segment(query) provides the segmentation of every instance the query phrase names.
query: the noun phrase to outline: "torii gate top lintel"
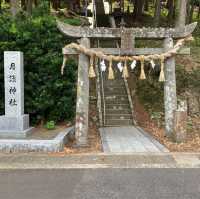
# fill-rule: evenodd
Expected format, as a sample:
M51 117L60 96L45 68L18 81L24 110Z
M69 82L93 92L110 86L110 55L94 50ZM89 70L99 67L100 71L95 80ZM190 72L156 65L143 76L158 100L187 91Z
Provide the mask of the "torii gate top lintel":
M71 37L74 38L84 38L82 37L91 38L121 38L121 33L123 29L127 31L127 32L131 32L135 37L136 38L146 38L157 39L161 39L169 37L176 38L174 39L183 38L189 36L195 29L197 25L197 22L192 23L183 27L173 28L122 28L106 28L102 27L93 29L88 27L78 27L67 24L60 21L57 21L58 27L60 31L66 35Z

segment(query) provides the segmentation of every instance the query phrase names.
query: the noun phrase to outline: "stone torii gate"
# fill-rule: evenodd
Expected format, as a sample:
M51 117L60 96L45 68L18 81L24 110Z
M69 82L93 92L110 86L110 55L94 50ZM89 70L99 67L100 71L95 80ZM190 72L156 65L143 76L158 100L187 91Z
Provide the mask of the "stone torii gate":
M172 49L174 45L173 40L183 38L189 36L193 32L196 27L197 23L190 24L183 27L175 28L102 28L96 28L92 29L87 27L75 27L58 21L58 26L59 30L67 36L70 37L79 39L80 44L90 49L90 39L101 39L105 38L110 39L121 39L121 49L120 51L121 55L141 55L158 54L166 52L171 49ZM78 146L82 146L87 145L88 123L89 99L89 80L88 73L89 61L88 57L84 54L80 53L79 55L78 76L78 80L76 114L76 119L75 132L76 142ZM165 131L167 136L170 136L173 132L174 117L174 113L177 109L176 83L175 66L175 57L171 57L165 60L165 72L164 93L165 119ZM135 39L142 39L163 40L163 48L135 48ZM99 50L103 52L108 55L119 55L119 49L115 48L92 48L95 50ZM63 54L66 55L78 54L78 52L75 50L67 48L63 48ZM190 48L184 48L177 53L179 54L190 54Z

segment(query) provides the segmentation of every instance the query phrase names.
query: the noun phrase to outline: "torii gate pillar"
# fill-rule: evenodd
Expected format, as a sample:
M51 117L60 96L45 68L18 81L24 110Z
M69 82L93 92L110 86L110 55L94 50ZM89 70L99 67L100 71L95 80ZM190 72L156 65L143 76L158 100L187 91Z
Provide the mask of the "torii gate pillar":
M171 136L173 132L174 124L174 112L176 111L177 107L176 85L175 63L175 57L169 57L165 62L165 78L166 80L164 84L164 97L165 115L165 128L166 136ZM173 39L169 37L164 39L164 50L167 51L172 48L173 48Z
M88 140L88 126L89 98L89 77L88 72L89 60L87 56L81 53L79 56L78 76L77 93L76 115L75 135L76 141L76 146L79 147L83 146L87 146ZM81 38L80 43L80 44L86 46L84 47L90 48L90 40L87 38Z

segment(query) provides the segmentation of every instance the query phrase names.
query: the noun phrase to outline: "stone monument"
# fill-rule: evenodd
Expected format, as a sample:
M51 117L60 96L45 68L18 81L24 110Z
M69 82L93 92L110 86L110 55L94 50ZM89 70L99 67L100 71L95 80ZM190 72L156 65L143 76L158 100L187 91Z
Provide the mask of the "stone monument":
M5 115L1 116L0 117L0 137L18 137L22 138L27 136L27 134L31 133L32 128L29 127L29 115L25 114L24 113L24 71L23 58L23 54L22 52L14 51L7 51L5 52L4 53L4 78L5 86L4 84L5 90Z

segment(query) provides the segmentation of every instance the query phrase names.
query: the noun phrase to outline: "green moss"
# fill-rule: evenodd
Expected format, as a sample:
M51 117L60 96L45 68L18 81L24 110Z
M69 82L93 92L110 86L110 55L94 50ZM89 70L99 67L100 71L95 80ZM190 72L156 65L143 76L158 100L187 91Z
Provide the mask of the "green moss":
M64 18L61 20L65 23L76 26L80 26L81 24L81 20L77 18Z

